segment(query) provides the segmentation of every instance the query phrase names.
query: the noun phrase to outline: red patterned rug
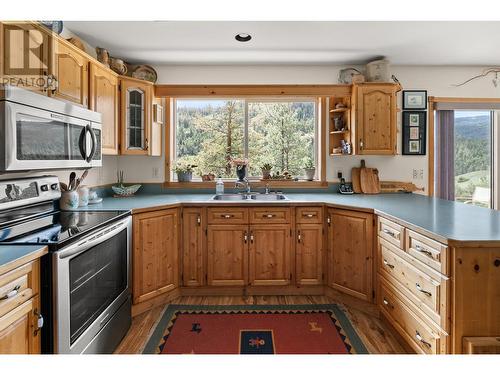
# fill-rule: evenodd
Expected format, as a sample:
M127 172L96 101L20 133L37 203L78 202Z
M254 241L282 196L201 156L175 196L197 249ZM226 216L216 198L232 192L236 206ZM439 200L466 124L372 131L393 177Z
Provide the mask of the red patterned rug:
M368 352L343 311L336 305L250 306L203 306L169 305L145 348L144 353L175 354L337 354L366 353Z

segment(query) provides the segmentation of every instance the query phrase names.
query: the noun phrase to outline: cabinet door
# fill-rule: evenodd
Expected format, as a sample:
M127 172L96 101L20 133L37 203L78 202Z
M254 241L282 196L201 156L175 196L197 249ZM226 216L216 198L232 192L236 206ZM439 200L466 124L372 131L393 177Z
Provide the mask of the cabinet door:
M359 154L386 155L392 155L396 153L396 95L395 86L391 84L387 85L378 85L368 84L355 87L356 99L356 128L358 144L357 145L357 150Z
M89 60L80 52L74 47L68 46L62 42L56 41L54 44L54 51L51 57L54 59L53 66L53 74L57 80L57 87L51 92L51 96L66 100L75 103L84 107L88 107Z
M328 282L330 286L341 291L359 298L369 301L373 299L372 285L373 249L373 215L366 213L334 209L329 209L329 222L329 246L330 250L328 260L329 278Z
M39 297L35 296L1 317L0 318L0 354L40 354L40 334L37 327L37 318L35 315L36 310L39 310Z
M149 213L134 215L134 241L133 264L133 297L134 303L139 303L174 289L178 286L178 214L177 209L170 209Z
M208 232L207 276L208 285L215 286L242 286L247 285L248 279L248 229L247 225L208 225Z
M286 285L290 284L291 276L291 257L290 224L275 224L263 225L251 225L250 230L249 263L249 281L250 285Z
M47 94L46 80L49 73L50 54L50 46L51 36L49 32L42 27L29 22L2 22L0 25L0 77L13 80L17 86L48 95Z
M116 75L110 71L99 66L91 62L90 69L90 109L102 113L102 153L106 155L117 155L119 150L118 139L119 131L118 110L119 106L118 85L118 79Z
M296 279L298 285L321 285L323 282L323 259L323 224L297 224L296 249Z
M121 112L121 154L142 155L147 155L149 152L152 106L152 86L148 83L133 79L121 78L120 83L121 96L120 100Z
M183 256L182 277L184 286L201 286L205 284L205 253L205 222L202 208L184 208L182 217L183 219Z

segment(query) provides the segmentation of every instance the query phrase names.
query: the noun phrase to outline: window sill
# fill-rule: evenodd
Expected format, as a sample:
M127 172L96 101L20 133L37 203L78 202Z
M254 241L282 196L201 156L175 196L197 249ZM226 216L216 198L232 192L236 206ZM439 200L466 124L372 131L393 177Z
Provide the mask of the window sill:
M323 188L328 187L328 182L324 181L292 181L274 180L264 181L258 180L252 181L251 179L250 184L252 188L264 188L268 183L271 188ZM188 182L166 181L162 185L167 188L190 188L194 189L199 188L201 189L205 188L215 188L216 181L194 181ZM225 180L224 182L226 186L232 187L236 181L234 180Z

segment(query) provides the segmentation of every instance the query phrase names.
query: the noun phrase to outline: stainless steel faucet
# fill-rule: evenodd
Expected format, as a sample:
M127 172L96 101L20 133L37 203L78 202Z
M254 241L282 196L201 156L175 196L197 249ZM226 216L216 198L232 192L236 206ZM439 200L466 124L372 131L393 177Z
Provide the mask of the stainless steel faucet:
M251 193L251 186L249 181L246 177L242 180L237 180L235 183L235 188L239 189L240 186L246 187L245 188L246 195Z

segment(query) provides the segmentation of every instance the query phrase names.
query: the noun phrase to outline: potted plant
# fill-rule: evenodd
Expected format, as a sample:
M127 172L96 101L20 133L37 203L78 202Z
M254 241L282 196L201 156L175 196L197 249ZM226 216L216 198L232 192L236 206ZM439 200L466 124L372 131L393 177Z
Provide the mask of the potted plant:
M262 173L263 179L265 180L270 179L271 176L272 166L270 163L266 163L261 166Z
M192 174L194 170L197 166L195 165L189 164L184 162L178 161L174 167L174 171L177 175L177 180L180 182L191 182L192 178Z
M314 179L316 168L312 159L310 158L309 158L305 160L304 167L303 167L306 177L307 180L309 181L313 181Z

